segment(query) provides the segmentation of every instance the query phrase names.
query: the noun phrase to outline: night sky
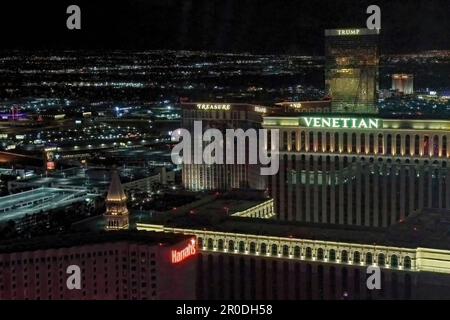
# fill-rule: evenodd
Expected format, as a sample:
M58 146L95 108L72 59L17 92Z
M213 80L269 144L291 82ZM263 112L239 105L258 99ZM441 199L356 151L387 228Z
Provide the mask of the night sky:
M47 0L33 1L15 0L0 4L0 26L2 49L171 49L204 50L224 52L239 52L289 54L323 54L323 30L327 28L356 27L365 27L367 18L366 9L369 4L378 4L382 11L382 30L381 45L383 53L405 53L436 49L450 49L450 0L390 0L384 1L316 0L312 1L298 0L141 0L113 1ZM80 5L82 12L82 30L70 31L66 29L66 7L71 4Z

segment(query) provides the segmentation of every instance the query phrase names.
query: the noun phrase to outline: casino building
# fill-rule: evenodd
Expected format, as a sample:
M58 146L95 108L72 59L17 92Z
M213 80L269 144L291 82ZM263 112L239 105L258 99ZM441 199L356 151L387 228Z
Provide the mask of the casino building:
M269 188L275 202L275 210L281 220L383 227L402 221L406 218L427 209L450 210L450 175L448 166L450 131L450 121L432 120L385 119L347 115L289 115L284 115L264 117L263 128L280 130L280 169L278 174L269 178Z
M247 104L221 103L184 103L182 106L182 127L194 133L194 121L202 121L202 127L203 131L210 128L215 128L221 130L224 134L226 129L241 129L245 131L250 128L256 129L261 128L262 119L262 115L267 112L267 108L262 106ZM262 190L266 188L265 179L259 175L259 166L250 164L215 164L211 165L205 164L183 164L182 176L183 184L186 189L194 191L207 190L224 190L244 188L248 188Z

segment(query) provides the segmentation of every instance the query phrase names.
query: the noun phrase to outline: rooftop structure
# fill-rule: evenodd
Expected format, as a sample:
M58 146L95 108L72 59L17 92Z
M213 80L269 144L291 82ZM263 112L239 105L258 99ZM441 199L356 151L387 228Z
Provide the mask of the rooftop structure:
M52 209L60 208L68 206L76 202L85 201L96 195L90 194L84 190L77 190L54 188L48 188L45 187L11 195L0 197L0 222L11 220L17 220L22 218L26 215L30 215L48 211Z

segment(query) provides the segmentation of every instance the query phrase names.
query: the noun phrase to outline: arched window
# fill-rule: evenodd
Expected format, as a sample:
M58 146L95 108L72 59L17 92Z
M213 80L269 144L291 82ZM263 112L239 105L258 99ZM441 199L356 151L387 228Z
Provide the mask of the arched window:
M343 250L341 253L341 262L346 263L348 262L348 254L346 250Z
M390 264L392 268L398 268L398 257L396 255L392 255L390 259Z
M382 154L384 153L383 146L383 136L384 135L380 134L378 136L378 154Z
M303 130L300 135L300 151L305 151L305 133Z
M255 254L256 250L256 246L255 242L251 242L250 245L249 251L251 254Z
M271 248L271 255L275 256L278 255L278 248L276 244L273 244Z
M343 138L343 152L346 153L348 152L348 134L345 132L344 131Z
M239 244L239 251L240 253L244 253L245 251L245 245L244 241L240 241Z
M218 250L219 250L223 251L224 247L224 243L223 239L219 239L218 242Z
M323 260L324 258L324 252L322 248L319 248L317 251L317 260Z
M207 244L207 249L209 250L213 250L213 239L211 238L209 238Z
M356 143L357 145L356 141L357 140L356 138L356 134L354 133L352 133L351 149L351 151L354 155L356 152Z
M282 254L284 257L288 257L289 255L289 246L285 245L284 244Z
M339 150L339 133L335 132L337 133L334 133L334 149L333 151L335 152Z
M373 262L373 256L370 252L366 254L366 256L365 261L366 265L371 265Z
M328 132L326 132L326 136L325 151L329 152L331 149L331 140L330 133Z
M299 246L295 246L294 249L294 256L295 258L299 258L301 254L301 251Z
M439 156L439 138L436 134L433 138L433 148L432 152L435 157Z
M448 137L444 136L442 138L442 156L446 157L447 155L447 138Z
M311 259L312 257L312 249L309 247L306 248L305 257L307 259Z
M197 244L198 248L202 249L203 247L203 238L199 237L197 239Z
M370 154L374 153L374 136L375 135L371 134L369 136L369 153L372 153Z
M313 132L310 132L309 135L309 150L311 153L314 149L314 137Z
M329 252L329 261L335 261L336 259L336 253L334 249L331 249Z
M392 153L392 138L391 134L389 134L388 133L387 138L386 149L388 150L385 150L385 154L391 155Z
M361 134L360 139L360 151L361 153L365 153L366 151L366 143L365 134Z
M230 240L228 244L228 251L234 251L235 247L234 249L234 241L232 240Z
M395 154L397 155L401 154L401 138L400 134L397 134L396 137L396 147Z
M264 243L262 243L260 247L261 254L265 254L263 255L267 254L267 245Z
M356 250L353 254L353 263L358 264L360 263L360 253L357 251Z
M385 255L382 253L381 252L378 256L378 266L385 266Z
M319 132L317 134L317 150L314 151L321 152L322 152L322 134L323 133Z
M405 153L406 155L410 155L411 151L411 147L410 146L411 142L410 141L410 135L406 135L405 140Z
M415 135L414 140L414 155L419 155L420 153L420 139L418 135Z
M404 259L404 269L411 269L411 258L408 256L407 255Z

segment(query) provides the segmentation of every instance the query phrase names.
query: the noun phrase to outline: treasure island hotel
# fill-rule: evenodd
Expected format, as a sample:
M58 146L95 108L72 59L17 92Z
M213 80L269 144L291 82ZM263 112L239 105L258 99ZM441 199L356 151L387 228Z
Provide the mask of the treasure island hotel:
M393 119L377 117L376 100L378 65L378 32L365 29L325 30L326 48L326 58L325 83L331 97L331 113L299 113L294 110L264 117L263 128L280 130L280 169L278 174L268 178L269 188L274 201L278 218L282 220L361 226L385 227L401 222L406 218L430 209L450 210L450 176L448 166L450 131L450 121L421 119Z

